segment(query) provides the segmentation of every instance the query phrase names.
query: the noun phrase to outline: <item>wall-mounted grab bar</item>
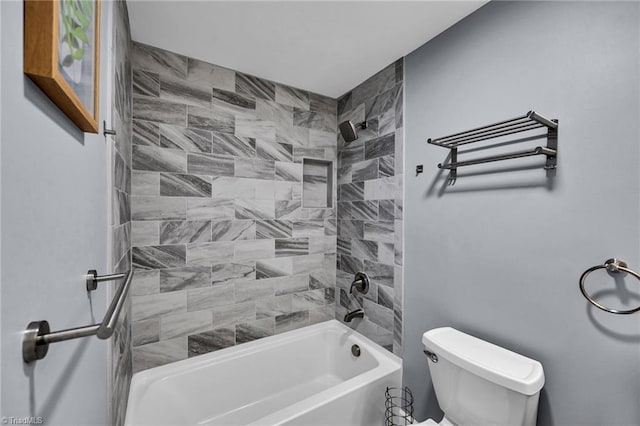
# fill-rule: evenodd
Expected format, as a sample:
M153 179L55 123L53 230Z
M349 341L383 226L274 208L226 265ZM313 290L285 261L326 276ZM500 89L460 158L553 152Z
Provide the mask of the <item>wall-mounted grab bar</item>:
M90 271L88 277L92 275L96 281L102 281L120 279L124 278L124 282L118 289L108 309L102 322L98 324L50 332L49 322L45 320L30 322L25 331L23 338L22 352L24 361L27 363L44 358L47 353L49 344L84 337L95 335L101 339L107 339L112 336L115 329L116 322L124 304L133 276L133 270L125 274L116 274L100 277ZM89 290L89 280L92 278L87 278L87 290Z

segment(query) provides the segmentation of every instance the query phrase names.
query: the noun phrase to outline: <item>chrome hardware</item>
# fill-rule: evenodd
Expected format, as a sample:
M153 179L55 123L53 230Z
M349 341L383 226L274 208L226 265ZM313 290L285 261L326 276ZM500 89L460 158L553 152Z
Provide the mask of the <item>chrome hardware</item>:
M351 294L355 294L354 289L360 293L365 294L369 291L370 283L368 276L362 272L357 272L354 277L354 279L351 284L350 291Z
M118 317L123 306L133 277L133 271L131 270L126 274L115 274L96 278L101 278L112 277L111 280L118 279L115 275L121 275L125 280L123 284L119 287L108 309L102 322L97 324L51 332L48 321L36 321L30 323L24 333L22 346L23 360L27 363L38 360L43 359L47 353L49 344L73 339L95 335L100 339L107 339L113 335ZM107 279L97 280L100 281L106 281Z
M358 309L348 313L344 316L344 322L351 322L353 319L358 318L364 318L364 310L362 309Z
M107 275L99 276L96 270L88 270L86 277L86 287L87 291L92 291L97 289L97 283L107 281L118 280L124 278L126 274L123 273Z
M434 353L427 350L423 350L423 351L428 358L433 362L436 363L438 362L438 358L437 354Z
M116 131L111 129L107 129L106 125L106 121L103 121L103 134L104 136L109 135L115 136L116 135Z
M358 357L361 355L361 351L360 347L356 344L353 344L351 348L351 352L353 356Z
M422 173L423 173L424 170L423 165L417 165L416 168L416 176L417 176Z
M588 301L597 308L609 313L618 314L631 314L640 311L640 305L636 308L628 310L618 310L609 308L595 301L585 290L584 286L587 276L592 272L599 269L607 269L609 272L614 273L625 272L633 276L640 281L640 274L628 268L628 266L623 260L612 258L605 261L603 265L597 265L586 270L580 277L579 286L581 292Z
M457 169L460 167L539 155L546 155L545 171L556 169L558 120L550 120L533 111L529 111L526 115L442 137L433 139L428 139L426 143L450 149L450 163L438 163L438 168L450 170L448 180L449 185L455 184L457 176ZM479 142L523 132L525 132L546 127L547 133L547 147L539 146L532 150L480 158L472 160L457 161L459 147L467 144Z

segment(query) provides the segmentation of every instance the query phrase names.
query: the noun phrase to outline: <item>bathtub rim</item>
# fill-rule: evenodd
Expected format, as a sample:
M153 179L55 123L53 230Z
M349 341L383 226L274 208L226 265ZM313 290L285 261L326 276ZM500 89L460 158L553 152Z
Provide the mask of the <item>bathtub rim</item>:
M337 331L349 338L354 338L359 346L373 355L377 365L366 371L348 379L341 383L288 406L279 409L264 416L260 420L281 418L281 422L273 423L278 424L285 421L295 414L305 413L317 407L319 403L332 401L354 390L362 388L376 379L393 373L402 372L402 359L353 329L335 319L326 321L227 348L144 370L134 374L131 381L125 420L125 425L130 425L129 419L134 415L133 411L151 385L165 381L196 368L200 368L219 364L237 357L249 355L261 349L263 350L327 331ZM260 423L252 422L247 426Z

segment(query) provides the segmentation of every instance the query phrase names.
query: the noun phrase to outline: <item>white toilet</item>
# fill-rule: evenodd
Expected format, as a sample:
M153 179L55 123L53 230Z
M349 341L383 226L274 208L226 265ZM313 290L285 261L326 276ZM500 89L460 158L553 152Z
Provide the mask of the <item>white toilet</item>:
M544 384L544 374L542 365L536 361L448 327L442 327L425 332L422 339L428 359L429 367L438 403L445 416L439 424L430 419L419 425L464 426L536 426L539 394Z

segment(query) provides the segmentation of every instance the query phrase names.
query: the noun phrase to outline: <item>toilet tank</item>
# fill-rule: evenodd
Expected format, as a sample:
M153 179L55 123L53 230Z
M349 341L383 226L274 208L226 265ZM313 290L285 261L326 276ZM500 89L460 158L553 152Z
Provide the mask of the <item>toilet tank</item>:
M539 393L544 384L544 374L542 366L539 362L464 333L450 327L443 327L424 332L422 341L426 351L437 355L437 363L434 357L429 357L429 368L438 403L445 414L446 419L459 426L478 425L523 426L536 426Z

